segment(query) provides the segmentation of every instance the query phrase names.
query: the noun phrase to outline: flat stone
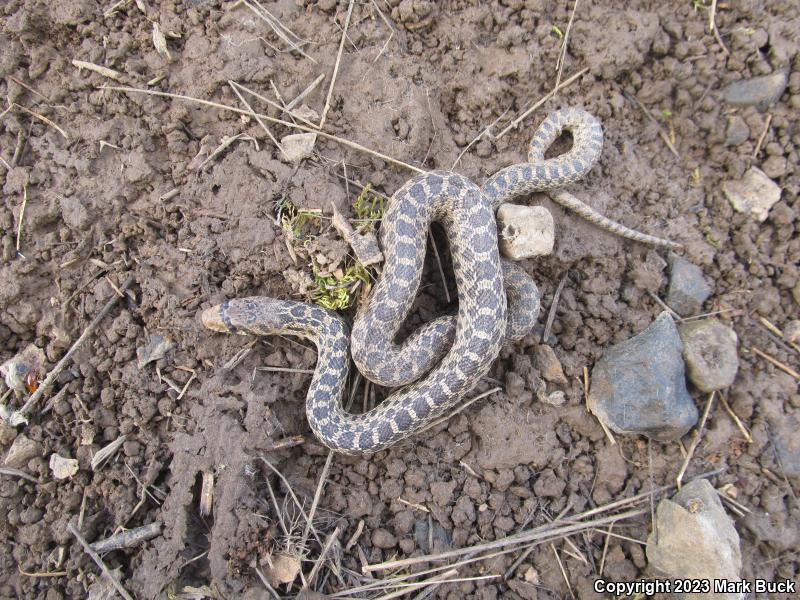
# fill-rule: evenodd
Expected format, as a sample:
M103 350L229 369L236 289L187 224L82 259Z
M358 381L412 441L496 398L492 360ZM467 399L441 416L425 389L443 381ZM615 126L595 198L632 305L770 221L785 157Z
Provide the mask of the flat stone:
M736 146L746 141L750 135L750 130L745 120L739 115L729 116L726 131L726 135L725 146Z
M8 451L4 460L3 465L14 468L21 468L25 466L30 459L37 457L41 455L41 445L37 442L29 438L21 433L14 441Z
M730 84L722 91L725 102L733 106L756 106L762 113L778 101L787 87L788 79L786 71L780 71L772 74L740 80Z
M646 555L651 567L661 576L685 579L695 579L740 581L741 553L739 545L739 537L733 522L725 511L714 487L704 478L687 483L672 499L664 499L658 505L654 532L647 538ZM742 596L737 593L715 593L713 583L709 593L686 594L683 598L726 600L739 600Z
M781 188L761 170L756 167L751 167L744 175L741 180L723 182L722 187L723 192L733 207L738 212L748 214L760 222L765 221L772 206L780 200L781 194Z
M714 318L684 323L679 329L684 346L683 353L690 381L700 390L707 393L729 387L733 382L738 371L737 336L733 330Z
M598 419L615 432L643 434L653 439L664 441L680 439L698 420L698 411L686 388L684 363L681 355L683 347L676 325L668 312L663 312L648 328L636 336L606 350L592 371L591 388L587 404Z
M300 133L298 134L291 134L286 136L281 139L281 146L283 150L281 158L288 162L296 163L308 157L312 154L316 140L316 133Z
M704 277L701 268L674 254L669 257L670 269L670 282L666 301L669 306L679 314L683 316L690 316L699 312L704 302L711 294L712 288Z
M552 215L544 206L522 206L505 203L501 205L496 214L499 232L499 247L504 256L512 260L519 260L539 256L545 256L552 253L554 245L554 221Z

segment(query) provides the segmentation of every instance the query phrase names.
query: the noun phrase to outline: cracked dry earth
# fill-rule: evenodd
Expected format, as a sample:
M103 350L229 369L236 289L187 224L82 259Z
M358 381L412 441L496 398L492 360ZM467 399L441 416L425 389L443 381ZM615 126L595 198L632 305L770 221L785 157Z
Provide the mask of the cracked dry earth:
M584 404L583 373L607 348L643 330L662 310L648 292L664 297L667 280L664 253L611 236L537 196L531 201L551 209L557 228L554 254L521 263L542 288L545 315L561 277L567 277L547 341L566 374L547 383L566 394L560 408L540 402L533 392L542 370L539 330L503 353L475 394L504 386L435 429L367 459L333 457L309 534L290 492L308 512L328 455L308 431L302 404L310 378L305 372L259 371L260 366L313 370L316 353L298 341L275 337L257 341L207 332L197 320L198 311L225 298L250 295L296 298L314 264L347 265L347 246L321 218L294 259L274 213L277 200L330 215L332 203L349 218L363 183L388 196L412 174L401 166L330 139L318 139L311 159L288 165L255 119L208 105L101 88L113 84L176 93L242 108L229 79L275 102L290 102L321 74L326 76L297 106L323 113L349 2L287 0L262 5L305 44L295 51L248 4L217 1L123 2L8 0L0 6L0 88L9 108L0 117L2 255L0 259L0 363L33 344L45 351L41 375L50 371L130 273L135 279L130 296L111 311L21 427L0 426L2 455L23 435L34 450L18 467L34 480L0 474L0 598L99 598L108 584L66 526L76 522L89 543L126 529L161 521L162 534L138 546L104 554L103 561L136 598L190 597L267 598L255 569L271 571L307 537L302 572L308 577L329 534L339 533L311 587L327 595L360 585L361 566L475 545L673 482L682 461L680 445L621 435L612 446ZM798 227L800 68L798 3L731 0L715 7L720 42L708 28L710 2L580 2L570 31L561 80L588 69L506 135L470 143L492 123L495 134L555 86L557 63L573 4L551 0L354 2L324 130L422 169L455 169L476 182L525 156L528 138L547 110L580 105L601 119L607 137L599 164L573 191L605 215L645 232L677 240L714 286L704 310L715 312L739 334L741 369L726 398L753 438L749 444L723 407L716 405L686 477L724 468L713 480L753 512L735 518L746 577L797 578L799 545L797 479L784 480L773 450L775 424L796 420L800 405L796 380L743 348L756 346L796 369L798 360L758 325L761 316L780 326L797 317L800 295ZM459 579L428 590L437 598L592 598L596 575L627 581L650 575L642 544L651 526L647 513L617 526L622 539L594 531L458 567ZM733 210L720 185L760 166L783 192L763 223ZM790 72L786 93L764 112L725 105L720 91L728 82L783 70ZM449 309L436 261L429 256L411 327ZM158 335L172 341L171 351L140 368L136 353ZM57 481L47 464L52 454L77 459L77 473ZM103 468L91 468L97 451L124 435L124 443ZM451 295L455 290L443 239L435 231ZM306 434L305 444L274 450L277 440ZM279 118L276 107L249 96L254 109ZM358 388L356 406L383 397ZM294 596L303 584L278 585L280 596ZM225 136L242 136L206 162ZM73 59L112 70L77 69ZM17 408L24 400L8 393L3 402ZM153 44L156 23L167 51ZM269 123L277 137L296 132Z

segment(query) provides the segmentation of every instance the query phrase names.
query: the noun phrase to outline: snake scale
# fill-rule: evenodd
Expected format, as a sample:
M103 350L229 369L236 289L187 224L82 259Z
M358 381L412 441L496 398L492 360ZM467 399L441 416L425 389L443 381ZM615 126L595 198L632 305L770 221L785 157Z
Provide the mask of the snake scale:
M327 310L300 302L258 297L229 300L202 312L203 325L219 332L259 335L290 334L308 338L318 347L317 364L306 399L307 418L315 435L329 448L345 454L373 454L421 430L451 410L476 385L498 355L504 339L518 340L532 329L539 311L539 293L534 283L522 269L500 258L494 214L499 205L513 198L536 191L551 191L579 180L591 169L601 152L603 136L599 121L583 110L571 108L552 112L540 125L530 143L527 162L506 167L494 175L480 188L458 173L437 171L416 176L398 189L387 204L381 226L381 242L386 259L382 273L364 310L356 317L351 338L346 321ZM459 301L457 315L438 318L420 327L399 345L393 340L409 312L420 284L428 230L433 220L441 223L449 240ZM375 408L363 414L347 414L342 403L350 367L351 341L353 361L365 376L381 385L402 386ZM573 135L573 147L562 155L545 160L544 153L565 129Z

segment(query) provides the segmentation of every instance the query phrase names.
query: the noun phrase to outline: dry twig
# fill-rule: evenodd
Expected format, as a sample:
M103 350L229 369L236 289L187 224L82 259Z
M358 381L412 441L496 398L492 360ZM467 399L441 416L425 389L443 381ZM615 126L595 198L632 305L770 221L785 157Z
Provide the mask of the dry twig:
M79 337L36 390L19 410L12 413L10 419L12 425L27 421L24 417L39 400L55 381L60 374L67 366L72 357L78 349L86 340L118 302L119 296L113 293L112 297ZM119 288L123 291L127 290L134 282L134 278L131 274Z

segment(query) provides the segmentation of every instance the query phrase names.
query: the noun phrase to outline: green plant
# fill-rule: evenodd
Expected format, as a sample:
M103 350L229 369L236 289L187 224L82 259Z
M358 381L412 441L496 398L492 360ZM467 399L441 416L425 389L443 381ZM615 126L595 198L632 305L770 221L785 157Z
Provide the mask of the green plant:
M292 238L298 239L302 237L303 230L306 225L320 218L321 214L321 210L301 209L297 208L290 200L286 200L278 207L278 220L283 231Z
M317 305L330 310L341 310L351 307L353 300L353 293L358 282L369 283L370 278L368 272L359 262L345 270L342 276L338 277L334 275L321 275L317 267L314 267L314 277L317 287L311 294L312 299Z
M382 219L385 209L385 196L371 192L371 185L367 184L363 189L354 203L353 207L358 221L363 222L365 229L374 229L376 222Z

